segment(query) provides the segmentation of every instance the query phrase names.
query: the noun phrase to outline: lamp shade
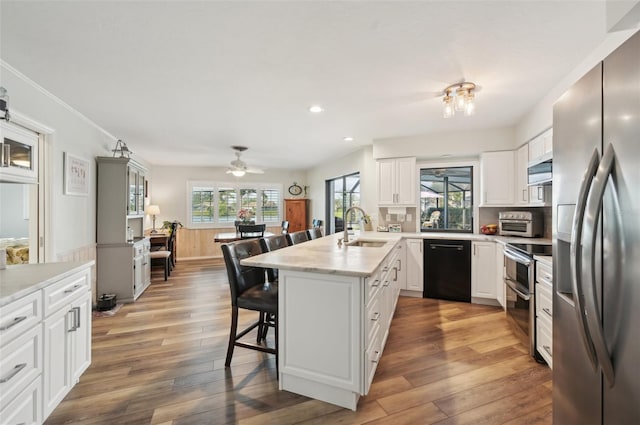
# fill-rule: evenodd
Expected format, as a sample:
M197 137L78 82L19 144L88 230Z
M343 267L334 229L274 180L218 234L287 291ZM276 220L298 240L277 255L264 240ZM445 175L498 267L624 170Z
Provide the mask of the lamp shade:
M151 215L155 216L160 214L160 210L158 205L149 205L147 209L147 213L150 215Z

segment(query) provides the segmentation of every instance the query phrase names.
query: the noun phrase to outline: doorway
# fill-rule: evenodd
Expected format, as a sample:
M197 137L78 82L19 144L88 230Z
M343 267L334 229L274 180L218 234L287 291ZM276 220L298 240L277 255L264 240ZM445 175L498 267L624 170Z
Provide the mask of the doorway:
M345 226L350 227L350 222L345 223L345 219L344 214L347 209L353 206L360 206L360 178L359 171L355 173L346 175L332 179L326 181L326 234L334 233L344 231Z

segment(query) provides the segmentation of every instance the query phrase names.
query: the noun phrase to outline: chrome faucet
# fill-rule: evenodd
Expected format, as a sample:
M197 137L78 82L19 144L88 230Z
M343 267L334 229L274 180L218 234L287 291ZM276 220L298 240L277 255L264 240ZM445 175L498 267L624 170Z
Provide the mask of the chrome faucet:
M362 208L355 206L351 206L353 207L348 208L345 213L344 216L344 235L343 240L345 244L349 242L347 220L349 216L349 213L353 210L357 210L361 212L364 219L365 215L366 217L366 213Z

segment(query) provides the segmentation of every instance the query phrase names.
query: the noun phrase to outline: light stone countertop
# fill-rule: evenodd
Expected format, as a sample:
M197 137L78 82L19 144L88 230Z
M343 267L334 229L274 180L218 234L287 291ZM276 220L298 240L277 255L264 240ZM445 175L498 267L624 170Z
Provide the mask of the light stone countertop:
M25 264L9 266L5 269L0 271L0 307L32 293L45 287L51 283L86 268L94 265L96 261L92 261L86 262L68 262L37 264Z
M339 247L337 241L344 236L342 232L324 237L241 260L241 264L248 266L253 266L312 272L350 276L371 276L380 264L402 238L400 233L366 232L359 235L350 235L350 242L357 240L369 240L386 242L382 247L368 247L350 246L343 244Z
M357 240L377 240L387 242L381 247L338 246L337 241L343 237L343 232L334 234L318 239L241 260L241 265L262 267L351 276L370 276L399 241L406 238L421 239L439 239L483 241L498 242L502 244L511 243L528 243L551 244L551 240L540 238L524 238L465 233L434 233L422 232L418 233L368 232L356 232L350 236L350 242Z

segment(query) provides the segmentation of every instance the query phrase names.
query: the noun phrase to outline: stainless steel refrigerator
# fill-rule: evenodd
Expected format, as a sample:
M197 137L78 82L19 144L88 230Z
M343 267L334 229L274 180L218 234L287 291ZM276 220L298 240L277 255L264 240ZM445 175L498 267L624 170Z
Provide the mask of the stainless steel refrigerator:
M554 105L553 126L553 239L554 264L553 331L553 416L555 424L640 424L640 31L612 53L567 91Z

